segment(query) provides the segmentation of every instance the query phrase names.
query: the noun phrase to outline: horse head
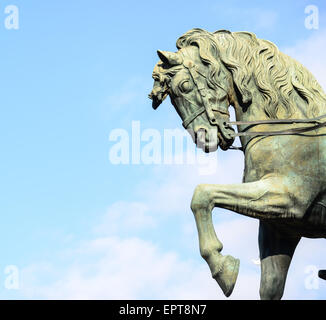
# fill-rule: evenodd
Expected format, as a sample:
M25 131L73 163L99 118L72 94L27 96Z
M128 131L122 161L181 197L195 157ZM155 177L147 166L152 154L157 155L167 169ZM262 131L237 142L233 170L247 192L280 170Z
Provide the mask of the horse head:
M227 123L230 117L228 109L232 101L233 91L232 78L229 72L220 64L217 69L216 64L206 63L200 55L199 47L192 45L181 49L177 52L157 51L160 60L156 65L153 72L154 86L152 91L149 96L152 101L153 108L156 109L169 94L172 103L183 122L183 126L191 135L197 146L207 152L216 151L219 145L223 150L227 150L232 144L234 139L233 134L233 129Z
M196 28L187 32L177 40L177 52L158 51L159 61L156 65L153 72L154 84L150 97L153 101L153 108L156 109L169 94L172 103L183 121L183 125L191 135L195 143L206 152L215 151L219 146L224 150L230 149L235 137L242 134L235 134L230 124L238 126L238 131L247 130L243 123L251 123L263 120L314 117L319 114L319 106L323 104L326 97L320 86L310 73L296 61L279 51L277 47L271 42L257 38L252 32L231 32L227 30L219 30L213 33ZM230 123L228 109L231 104L235 108L237 122ZM245 148L251 138L245 137L241 142Z

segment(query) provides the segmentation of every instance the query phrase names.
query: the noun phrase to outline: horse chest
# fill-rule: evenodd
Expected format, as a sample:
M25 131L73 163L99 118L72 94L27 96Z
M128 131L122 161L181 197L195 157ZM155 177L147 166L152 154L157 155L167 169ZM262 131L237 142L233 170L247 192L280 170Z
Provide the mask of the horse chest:
M320 147L319 139L315 137L309 137L305 140L300 137L272 137L257 139L257 141L251 144L247 150L245 156L244 182L256 181L270 174L287 176L296 175L302 177L317 177L321 180L324 175L326 180L326 151L324 155L320 150L325 150Z

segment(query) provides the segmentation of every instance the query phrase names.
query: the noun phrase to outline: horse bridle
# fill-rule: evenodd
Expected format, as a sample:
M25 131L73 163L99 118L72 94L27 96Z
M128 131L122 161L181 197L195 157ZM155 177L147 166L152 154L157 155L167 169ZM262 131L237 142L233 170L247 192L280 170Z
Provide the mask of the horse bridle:
M184 119L183 122L183 126L186 130L192 122L199 116L205 112L211 125L218 127L226 140L233 141L237 137L251 137L244 148L241 148L230 146L230 149L240 150L244 150L252 139L258 136L292 135L300 134L321 128L326 126L326 121L322 122L319 120L326 118L326 114L314 118L302 119L279 119L248 121L227 121L215 117L214 111L226 116L230 117L228 110L217 106L211 106L208 100L206 92L207 90L204 84L199 81L197 81L200 76L207 78L206 77L195 64L188 60L183 63L184 67L187 68L198 91L202 101L202 106ZM246 131L250 128L256 125L265 124L295 124L298 123L313 123L313 126L288 129L287 130L273 131ZM243 130L235 133L231 125L249 125Z
M224 138L228 141L233 141L235 137L233 128L223 119L215 117L214 111L220 114L229 118L230 116L228 109L228 107L212 106L211 105L208 100L208 94L206 93L207 89L202 82L198 81L199 77L206 77L195 64L188 60L186 60L183 64L185 68L187 68L196 87L199 93L199 95L202 101L202 106L184 119L182 124L185 129L188 129L189 125L199 116L205 112L209 121L211 125L218 127L220 131ZM220 88L225 91L222 87Z

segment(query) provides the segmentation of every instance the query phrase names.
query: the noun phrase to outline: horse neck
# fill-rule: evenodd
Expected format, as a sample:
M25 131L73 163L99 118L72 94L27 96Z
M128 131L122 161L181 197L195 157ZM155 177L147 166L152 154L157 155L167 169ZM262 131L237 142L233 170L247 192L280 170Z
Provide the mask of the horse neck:
M249 106L244 106L237 102L233 104L235 111L236 121L251 121L272 120L266 113L263 104L266 103L260 96L255 94L254 97L255 97ZM287 127L281 124L281 128L278 124L266 125L261 124L251 127L250 130L257 131L261 131L282 130ZM300 102L299 99L296 110L292 113L290 118L295 119L307 119L306 108L304 107L300 108ZM277 115L277 119L287 119L290 117L281 108ZM243 147L247 145L252 138L250 137L241 137L241 142ZM238 132L241 132L247 130L248 126L247 124L245 125L237 125ZM272 128L269 126L273 126Z
M250 105L246 106L241 104L237 101L234 103L234 107L237 121L247 121L268 120L272 119L266 114L264 106L265 102L261 96L257 94L255 94L253 99ZM307 115L307 105L303 102L301 98L297 98L295 110L291 110L292 112L290 117L285 110L281 106L277 113L277 119L286 119L291 118L296 119L305 119L309 118Z

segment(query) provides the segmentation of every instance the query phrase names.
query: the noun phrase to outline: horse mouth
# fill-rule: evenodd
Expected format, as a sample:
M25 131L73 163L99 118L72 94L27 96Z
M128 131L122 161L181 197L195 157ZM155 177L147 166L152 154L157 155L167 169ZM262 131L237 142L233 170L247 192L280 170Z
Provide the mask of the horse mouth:
M217 150L219 145L220 141L216 134L212 137L212 135L208 135L206 131L207 130L201 129L196 132L194 137L194 141L197 147L201 149L206 153L209 153Z
M217 142L212 142L204 144L206 145L201 149L206 153L208 153L213 152L217 150L219 145L218 140Z

